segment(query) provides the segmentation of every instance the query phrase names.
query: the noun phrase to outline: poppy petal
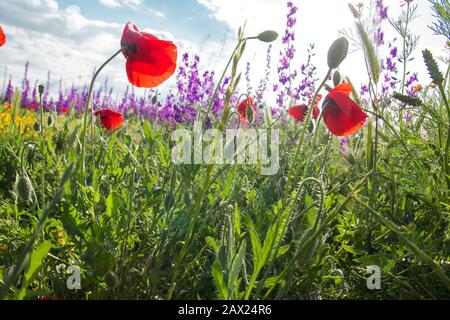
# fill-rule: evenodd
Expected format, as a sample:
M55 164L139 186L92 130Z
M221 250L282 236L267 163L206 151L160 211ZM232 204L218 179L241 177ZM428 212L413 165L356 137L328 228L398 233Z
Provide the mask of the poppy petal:
M122 52L127 60L126 68L128 79L134 86L141 87L152 88L157 86L172 76L176 69L177 57L177 49L176 45L169 41L161 40L151 34L144 32L140 32L135 24L128 22L125 27L122 35L121 44L123 48Z
M347 95L348 96L352 93L353 89L351 84L349 83L345 83L346 82L339 84L339 85L332 89L329 93L330 94L337 92L343 93Z
M123 124L124 120L122 114L116 111L110 109L107 109L103 110L99 110L94 113L96 116L100 116L100 122L99 120L100 125L102 125L107 129L111 131L113 131L117 129Z
M256 113L256 109L254 105L254 101L251 97L249 98L248 98L243 101L238 105L237 110L240 115L241 119L242 120L246 121L247 119L247 108L250 107L252 108L254 113Z
M323 115L324 121L331 133L337 136L349 136L357 132L362 126L365 122L367 118L367 114L363 112L359 106L348 97L351 102L351 110L350 114L344 113L334 100L330 99L329 100L323 110Z
M349 96L344 93L343 93L339 91L331 93L330 93L325 101L327 104L329 100L333 100L340 109L345 115L349 117L351 115L352 109L352 105L353 101L352 100Z
M0 47L3 46L6 42L6 37L4 32L3 31L2 27L0 25Z
M304 122L307 112L307 107L304 105L298 105L300 106L295 106L290 108L288 112L293 118L301 122Z

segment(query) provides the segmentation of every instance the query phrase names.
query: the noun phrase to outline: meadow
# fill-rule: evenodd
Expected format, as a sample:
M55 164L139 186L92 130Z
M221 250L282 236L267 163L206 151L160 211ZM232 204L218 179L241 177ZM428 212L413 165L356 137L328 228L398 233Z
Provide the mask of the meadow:
M51 95L48 84L28 80L28 63L20 86L9 80L0 94L0 295L1 299L225 299L450 299L450 79L449 56L450 6L448 0L431 0L436 19L428 32L445 36L448 41L442 52L423 51L422 61L409 61L420 40L407 28L416 20L416 1L390 1L389 5L404 5L401 17L388 17L384 1L378 0L371 5L349 5L355 19L350 30L331 43L326 61L315 61L314 46L308 47L309 59L302 64L294 61L296 5L287 1L286 31L279 36L271 30L249 36L240 28L235 49L220 74L201 68L201 56L178 52L175 44L141 32L133 23L126 24L118 50L111 58L124 54L130 87L119 99L108 82L95 81L105 65L100 65L91 82L82 87L61 88ZM258 135L272 131L270 152L278 152L278 170L269 176L260 173L265 164L259 159L255 164L179 163L173 162L174 130L194 131L195 122L208 129L254 130ZM267 76L253 89L248 80L251 66L241 59L249 41L267 42ZM338 67L352 48L365 57L366 83L357 84ZM380 23L390 21L398 32L397 46L385 39ZM272 41L282 41L284 47L277 66L270 66ZM419 63L425 65L433 82L422 83L413 67ZM173 76L177 86L163 96L156 87ZM149 88L144 96L135 95L132 85ZM270 91L278 97L273 105L265 102ZM316 64L328 65L328 73L319 74ZM277 78L269 77L271 67L277 70ZM8 46L8 31L0 45ZM202 144L216 146L214 140Z

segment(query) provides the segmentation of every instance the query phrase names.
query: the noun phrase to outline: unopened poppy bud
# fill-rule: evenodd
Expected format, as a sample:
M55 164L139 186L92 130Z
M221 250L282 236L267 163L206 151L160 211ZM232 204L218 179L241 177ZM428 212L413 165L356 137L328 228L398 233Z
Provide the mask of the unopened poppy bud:
M44 90L45 88L42 84L38 86L38 91L41 96L44 92Z
M116 288L118 284L118 280L116 275L111 271L109 271L105 274L104 279L106 284L112 289Z
M246 110L246 116L249 124L252 124L254 119L254 112L252 107L248 106Z
M24 201L31 201L32 186L31 182L29 178L25 176L23 176L18 179L17 184L17 193L20 199Z
M54 121L52 116L50 115L49 114L47 121L48 126L51 127L53 125Z
M14 271L15 265L12 266L6 270L6 271L3 276L3 278L4 282L8 282L12 277L14 273Z
M349 46L349 42L348 41L345 37L341 37L333 42L328 52L328 65L330 69L336 69L345 59L348 53Z
M258 35L258 40L269 43L275 41L278 37L278 33L272 30L266 30Z
M341 74L337 71L335 72L334 73L333 78L333 82L335 87L339 85L340 84L342 79Z

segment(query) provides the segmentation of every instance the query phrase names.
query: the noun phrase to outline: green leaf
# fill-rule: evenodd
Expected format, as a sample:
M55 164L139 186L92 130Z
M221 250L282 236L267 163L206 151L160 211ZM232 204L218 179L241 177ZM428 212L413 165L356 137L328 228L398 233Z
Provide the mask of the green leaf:
M249 230L251 241L253 254L255 259L255 265L259 265L261 261L262 256L262 252L261 241L258 234L257 233L253 224L249 226Z
M25 298L26 294L26 289L33 280L37 272L41 267L43 263L45 258L47 257L48 253L52 246L50 241L45 241L39 246L31 254L29 266L24 276L24 281L20 290L19 290L17 298L20 300Z
M118 211L120 207L120 201L119 197L116 192L115 193L114 191L110 193L106 200L106 215L109 217L117 216Z
M224 300L228 298L228 295L227 288L224 283L223 278L223 273L221 269L220 263L216 260L213 265L212 268L212 274L217 290L218 290L219 298Z
M246 248L246 243L245 238L242 242L238 252L237 255L234 256L233 261L231 266L231 270L229 274L228 283L228 287L231 295L234 291L238 277L244 261L244 257Z

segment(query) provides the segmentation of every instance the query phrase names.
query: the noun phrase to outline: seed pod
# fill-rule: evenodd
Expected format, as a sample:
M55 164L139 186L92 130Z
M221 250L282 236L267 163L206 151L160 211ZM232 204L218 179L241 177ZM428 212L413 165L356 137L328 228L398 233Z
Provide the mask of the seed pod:
M335 71L333 77L333 82L335 87L339 85L340 84L342 79L341 74L337 71Z
M249 124L252 124L254 120L254 112L252 107L248 106L246 109L246 116Z
M258 35L258 40L262 41L263 42L267 42L267 43L275 41L278 37L278 33L272 30L266 30Z
M38 86L38 91L41 96L44 92L44 90L45 88L42 84Z
M10 280L10 279L13 275L14 270L15 266L14 265L10 267L9 267L4 274L3 277L4 282L6 282Z
M24 201L31 201L32 185L30 180L27 176L23 176L18 179L17 184L17 192L20 199Z
M54 121L53 117L50 115L49 115L47 119L47 123L50 128L53 124L54 122Z
M347 55L348 54L349 44L348 40L344 37L341 37L333 42L328 52L328 65L330 69L334 69L338 68L341 63L343 62Z
M117 287L118 285L118 281L117 277L112 271L108 271L104 276L105 283L107 284L109 288L113 289Z

